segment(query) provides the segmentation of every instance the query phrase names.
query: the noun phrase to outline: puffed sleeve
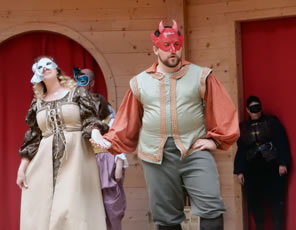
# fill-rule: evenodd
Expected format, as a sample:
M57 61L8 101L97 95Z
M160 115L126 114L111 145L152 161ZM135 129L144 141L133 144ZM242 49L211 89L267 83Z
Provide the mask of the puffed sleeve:
M236 142L239 136L239 129L238 116L237 111L225 89L223 87L216 79L212 74L207 77L206 84L207 88L205 93L206 109L205 114L206 118L207 130L207 138L213 138L218 144L218 148L223 150L227 150L230 146Z
M37 101L36 98L34 98L28 111L26 117L26 123L29 127L30 128L26 131L23 143L20 149L19 150L19 155L24 158L26 158L30 160L34 157L37 152L42 136L41 130L39 129L36 118L37 105Z
M95 104L95 103L92 99L91 95L89 94L87 90L82 87L77 87L74 93L73 101L77 102L79 106L82 125L82 136L88 139L91 137L91 133L92 129L99 129L102 135L108 131L108 125L98 119L96 115L97 115L97 110Z
M142 104L137 100L135 96L134 97L130 88L125 95L115 118L114 122L111 127L109 132L103 136L104 138L112 143L112 147L108 150L113 154L127 153L131 153L135 151L138 144L139 134L142 126L143 108Z

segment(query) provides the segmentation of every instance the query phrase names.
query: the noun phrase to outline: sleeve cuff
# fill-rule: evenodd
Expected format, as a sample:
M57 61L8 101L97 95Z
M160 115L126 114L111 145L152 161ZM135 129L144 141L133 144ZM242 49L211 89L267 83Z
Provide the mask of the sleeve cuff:
M129 164L128 165L128 161L126 157L125 153L123 153L115 155L115 161L116 163L118 158L122 159L124 164L123 163L123 168L128 168Z

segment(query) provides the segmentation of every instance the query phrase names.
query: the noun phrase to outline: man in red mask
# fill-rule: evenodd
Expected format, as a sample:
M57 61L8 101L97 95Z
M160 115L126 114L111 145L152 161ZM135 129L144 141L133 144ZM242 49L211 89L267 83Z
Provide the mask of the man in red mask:
M224 89L211 73L211 69L198 66L182 59L183 36L178 30L177 22L173 21L173 26L164 26L161 21L158 29L151 36L154 45L153 50L157 58L156 62L149 68L131 79L130 88L123 100L113 125L107 134L94 144L102 148L107 148L114 154L125 152L132 152L138 149L138 156L142 160L153 220L157 225L159 230L181 230L181 222L185 219L184 212L184 198L185 190L191 201L192 214L201 217L201 230L223 230L223 220L222 215L225 211L224 203L220 195L219 180L215 161L210 151L217 149L228 149L238 138L239 132L237 112L230 98Z

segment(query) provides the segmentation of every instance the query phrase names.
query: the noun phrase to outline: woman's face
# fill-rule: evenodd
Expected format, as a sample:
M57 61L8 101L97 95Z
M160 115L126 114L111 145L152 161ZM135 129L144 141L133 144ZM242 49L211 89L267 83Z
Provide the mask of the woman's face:
M54 78L58 78L57 77L58 72L57 69L54 68L50 69L44 68L43 73L44 77L44 81L49 80Z
M32 80L31 78L31 83L38 83L44 80L45 79L45 75L47 76L46 78L49 79L53 77L53 76L57 77L57 69L58 67L56 63L51 59L47 57L44 57L42 58L33 64L32 69L34 73Z

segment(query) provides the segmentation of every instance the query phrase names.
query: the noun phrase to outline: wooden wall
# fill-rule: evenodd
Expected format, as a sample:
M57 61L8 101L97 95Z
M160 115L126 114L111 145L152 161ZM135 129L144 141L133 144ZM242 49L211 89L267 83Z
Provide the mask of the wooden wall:
M154 59L152 52L150 37L150 33L155 30L156 26L161 19L168 19L175 18L183 24L183 1L179 0L89 0L82 1L78 0L47 0L42 2L35 0L27 0L23 2L19 0L12 0L10 1L0 0L0 42L13 35L32 30L47 30L57 32L65 35L77 41L87 49L95 58L103 70L107 84L110 101L116 108L120 103L123 96L128 86L128 81L132 76L146 68L151 64Z
M187 43L187 58L191 61L203 65L212 67L216 76L223 84L240 110L240 118L243 114L242 102L241 67L240 44L240 28L239 23L243 21L265 19L290 16L296 16L296 1L292 0L186 0L185 17L186 23L185 23ZM247 224L243 217L243 210L241 189L232 173L233 161L235 152L233 147L230 151L214 153L217 161L220 175L222 193L227 205L228 209L225 215L225 229L231 229L236 230L247 229Z
M186 58L197 64L213 68L215 76L222 82L237 106L241 103L239 26L239 21L294 15L296 14L296 0L86 0L82 1L78 0L25 0L0 0L0 42L17 34L34 30L46 30L61 33L80 43L93 55L102 69L107 83L109 101L117 108L125 92L128 88L128 80L134 75L148 67L155 58L151 48L150 33L154 31L160 20L170 23L170 19L176 19L185 33L186 45ZM128 207L123 224L125 230L142 229L150 229L154 228L149 224L149 212L146 192L142 169L139 161L135 155L129 156L130 167L127 171L125 184L128 201ZM225 216L225 230L243 230L242 198L240 188L232 174L232 166L235 147L228 151L215 153L220 174L221 188L228 210ZM189 224L186 229L190 229Z

